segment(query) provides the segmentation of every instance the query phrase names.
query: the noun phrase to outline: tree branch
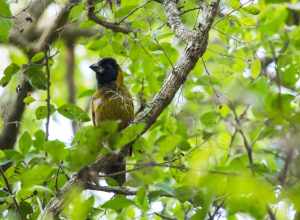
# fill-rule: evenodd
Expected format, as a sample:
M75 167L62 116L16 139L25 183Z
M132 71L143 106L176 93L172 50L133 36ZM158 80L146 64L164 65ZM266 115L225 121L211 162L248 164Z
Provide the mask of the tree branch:
M74 46L74 41L72 40L70 41L66 41L66 64L66 79L68 90L68 102L72 104L75 104L75 99L76 91L74 75L75 73L75 65ZM74 121L72 121L72 126L73 134L75 134L77 129L77 123Z
M11 109L9 115L7 119L4 123L4 127L0 136L0 149L11 149L13 148L16 141L20 126L20 122L24 111L25 109L25 104L23 101L24 99L31 90L32 89L29 83L24 79L21 84L18 88L17 95L15 102L10 109Z
M47 46L49 46L57 36L60 30L61 32L63 28L61 28L67 21L67 20L69 13L73 7L77 4L78 4L79 0L70 0L59 13L56 18L52 25L48 28L44 30L40 37L38 41L32 49L34 53L44 50Z
M96 23L104 27L113 31L114 32L120 32L125 34L129 34L130 33L134 31L129 27L123 26L125 25L120 25L117 23L108 22L98 17L95 13L95 5L94 7L95 1L93 0L87 0L87 12L89 19L90 19Z
M182 55L176 63L173 69L169 72L167 77L164 82L161 89L155 96L152 101L145 110L136 116L134 123L144 122L146 125L145 131L155 122L157 118L160 114L170 103L178 90L185 81L187 77L190 72L194 67L199 59L204 53L207 47L208 33L215 17L216 16L219 3L219 0L216 0L211 3L211 5L203 8L203 14L207 14L207 18L203 18L202 24L200 25L195 38L189 42L185 50Z
M11 30L9 38L10 43L14 44L22 49L26 52L26 48L31 44L29 43L35 40L39 37L39 34L37 33L36 26L38 20L43 13L44 11L53 0L36 0L32 2L28 5L28 6L18 13L14 18L14 24L12 29Z
M182 40L183 41L188 42L195 39L196 33L196 32L188 30L182 22L180 17L180 13L177 8L176 0L164 0L163 3L163 4L167 18L168 18L168 22L172 29L176 35L176 37Z
M85 189L93 190L97 191L110 192L117 194L124 195L136 195L137 191L128 189L123 187L114 187L104 186L96 185L88 183L85 184Z

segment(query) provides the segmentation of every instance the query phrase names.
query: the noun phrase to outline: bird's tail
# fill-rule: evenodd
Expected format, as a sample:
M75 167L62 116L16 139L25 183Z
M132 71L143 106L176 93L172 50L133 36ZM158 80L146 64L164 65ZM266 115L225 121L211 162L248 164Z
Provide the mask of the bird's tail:
M109 176L117 182L120 186L124 184L126 180L126 164L125 157L121 154L113 154L106 156L109 158L107 158L109 162L105 168L104 173Z
M117 181L117 182L120 186L124 184L126 180L126 156L131 156L132 154L132 144L134 143L130 143L123 147L123 148L119 153L111 154L107 156L106 157L108 162L105 167L104 173L112 178Z

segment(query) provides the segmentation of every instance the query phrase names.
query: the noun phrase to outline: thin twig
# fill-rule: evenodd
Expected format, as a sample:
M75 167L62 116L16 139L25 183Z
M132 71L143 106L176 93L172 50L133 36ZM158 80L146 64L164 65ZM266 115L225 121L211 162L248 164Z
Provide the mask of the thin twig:
M95 5L94 7L95 1L93 0L87 0L87 11L89 19L90 19L96 23L102 26L115 32L120 32L125 34L129 34L130 33L134 31L130 28L122 25L117 24L119 23L114 23L106 21L98 17L95 13Z
M21 210L19 205L12 190L7 178L6 177L3 170L1 166L0 167L0 173L4 181L6 187L13 200L14 205L21 218L22 218Z
M249 162L249 165L253 172L253 164L254 166L252 151L252 146L249 142L244 132L241 127L240 117L243 117L246 113L247 109L248 111L249 105L245 110L241 115L242 116L238 116L236 111L233 105L231 104L230 103L229 107L233 113L235 122L236 122L237 128L236 128L238 133L240 133L241 137L242 137L247 154Z
M208 220L214 220L217 215L220 215L219 210L220 212L220 209L224 206L225 200L223 200L220 204L216 205L215 204L215 209L212 215L209 211L208 216ZM216 204L216 201L215 202Z
M56 173L55 180L55 186L56 192L59 192L58 184L59 174L61 169L62 169L60 165L59 166Z
M171 162L164 162L160 163L152 162L148 162L150 163L139 164L134 168L111 173L103 175L98 175L98 177L111 177L119 175L124 173L128 173L138 171L142 169L148 168L151 167L158 167L171 168L178 169L183 171L187 169L185 166L181 165L176 165L168 164Z
M233 134L232 134L228 148L227 160L228 159L229 159L231 155L231 152L234 141L238 132L237 129L235 129Z
M273 211L270 206L267 206L267 210L268 214L270 220L276 220L276 216L274 212Z
M138 6L131 11L118 22L117 23L117 24L121 24L123 22L129 17L137 11L144 7L149 3L153 1L154 0L149 0L145 2L139 6Z
M174 65L172 61L169 56L165 50L161 45L157 39L158 38L154 37L154 40L162 51L164 55L165 56L172 67L172 69L174 69Z
M155 212L154 214L158 216L162 219L167 220L177 220L177 218L173 218L165 215L161 213Z
M248 1L242 4L240 4L240 6L234 9L233 9L218 20L217 19L214 25L215 26L221 21L233 14L234 12L238 11L245 6L251 2L253 2L253 0L248 0Z

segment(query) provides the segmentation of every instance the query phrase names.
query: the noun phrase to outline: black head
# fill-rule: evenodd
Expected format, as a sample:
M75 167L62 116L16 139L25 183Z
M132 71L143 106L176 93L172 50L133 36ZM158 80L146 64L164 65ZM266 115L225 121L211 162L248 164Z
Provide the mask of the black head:
M96 63L91 65L90 67L96 74L96 78L99 86L100 85L107 84L109 83L117 80L118 73L120 68L115 59L108 57L109 58L104 58L99 61Z

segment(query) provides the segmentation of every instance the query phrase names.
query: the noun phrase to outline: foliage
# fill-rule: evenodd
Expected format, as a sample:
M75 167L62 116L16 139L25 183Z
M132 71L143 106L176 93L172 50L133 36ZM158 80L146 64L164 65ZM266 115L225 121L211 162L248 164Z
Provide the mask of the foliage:
M141 98L150 101L159 90L166 75L180 56L186 45L177 39L168 25L162 4L155 1L132 0L122 1L120 6L113 4L112 10L106 1L97 1L96 8L100 17L110 21L126 23L137 32L127 34L117 33L105 28L100 34L99 26L88 18L84 1L80 2L71 11L67 20L84 30L96 29L98 33L88 38L82 37L75 40L75 65L74 80L76 87L76 103L70 101L67 74L68 40L61 37L50 48L49 66L51 75L49 88L44 52L33 53L28 57L27 51L10 46L9 35L14 18L10 14L17 15L15 4L19 6L25 3L0 0L0 43L8 52L10 61L0 74L0 85L5 88L0 101L1 106L5 106L15 92L20 79L25 76L33 88L24 100L26 107L15 149L0 149L0 161L2 165L13 163L0 177L0 211L2 219L38 219L42 214L42 210L77 171L96 160L101 155L114 152L134 140L133 155L127 159L127 180L124 187L134 190L134 195L109 195L103 192L86 191L81 186L75 187L64 196L65 200L61 218L68 219L123 219L216 219L220 216L227 219L244 219L248 216L254 219L267 219L273 214L278 219L296 219L300 212L299 132L300 114L299 101L300 83L299 75L300 65L300 11L298 1L268 0L248 1L222 0L219 15L211 28L207 51L198 62L170 105L165 109L151 128L141 136L145 124L135 124L118 133L117 123L108 121L97 127L92 126L89 110L90 98L96 86L93 74L87 66L100 57L111 56L117 59L125 73L125 81L134 98L136 110L141 105ZM186 27L193 28L198 16L198 0L179 1L178 6L182 12L181 17ZM50 115L50 136L46 137L44 129L49 111ZM71 122L81 127L72 135ZM1 129L5 123L6 113L4 109L0 124ZM51 91L51 104L47 106L47 89ZM102 177L112 186L110 177Z

